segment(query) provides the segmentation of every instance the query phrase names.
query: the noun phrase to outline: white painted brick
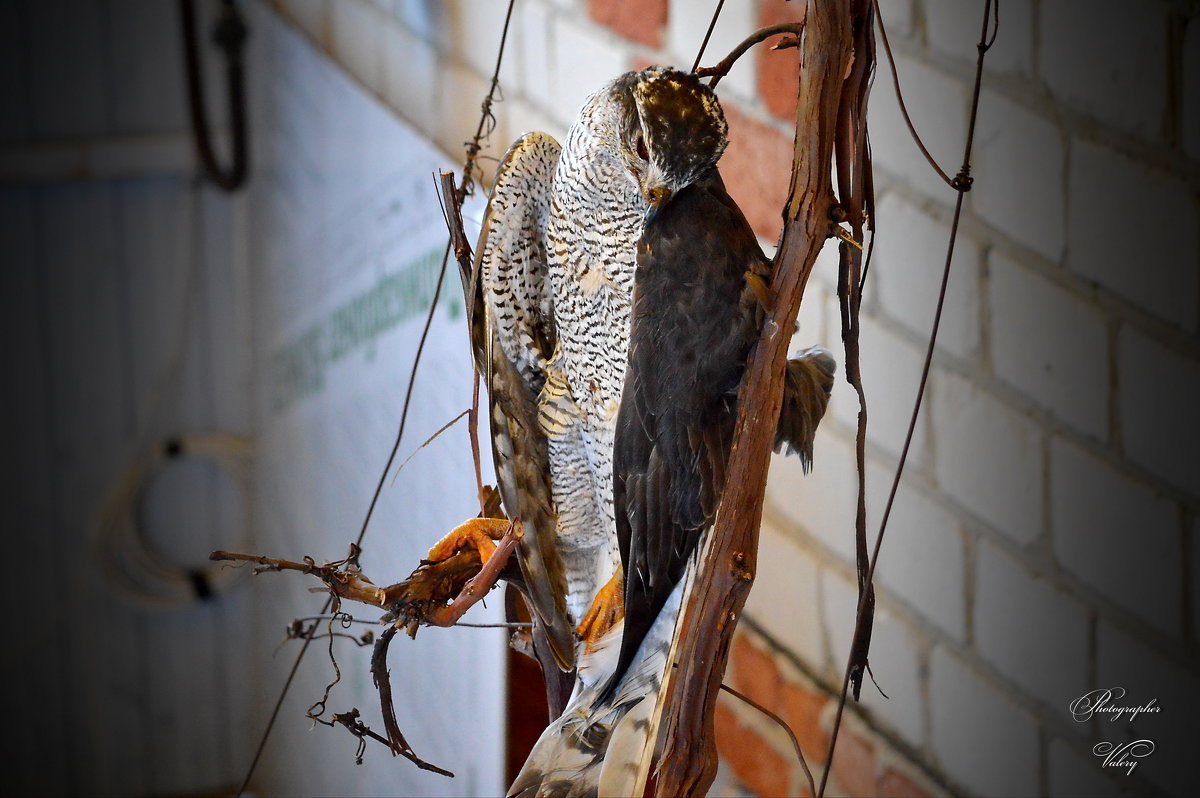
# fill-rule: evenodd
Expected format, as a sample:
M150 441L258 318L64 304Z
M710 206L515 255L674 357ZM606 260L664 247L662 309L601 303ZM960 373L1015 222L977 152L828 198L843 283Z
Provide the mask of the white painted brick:
M540 2L523 4L522 12L513 22L520 28L523 45L521 58L517 62L519 73L519 84L516 88L527 98L548 112L552 111L561 119L560 124L565 128L574 117L574 110L555 109L555 92L553 75L554 63L554 47L551 15Z
M330 4L331 47L335 59L370 90L382 91L382 61L380 53L382 24L385 19L376 5L359 0L342 1Z
M1193 159L1200 160L1200 23L1193 19L1186 30L1183 53L1182 79L1183 83L1182 102L1182 142L1185 153Z
M1161 140L1163 134L1168 65L1167 30L1164 3L1130 3L1123 0L1057 0L1040 4L1039 47L1039 69L1042 77L1055 95L1067 103L1102 120L1152 139Z
M1051 527L1055 556L1067 570L1119 604L1131 610L1166 633L1176 635L1180 634L1182 581L1182 558L1178 509L1149 488L1122 475L1082 449L1056 437L1051 443Z
M1104 318L1094 307L993 250L989 263L990 328L993 364L997 375L1054 412L1056 416L1092 437L1102 440L1107 439L1109 394L1108 346Z
M505 126L510 133L510 138L514 141L523 134L535 131L546 132L561 142L565 139L566 127L557 121L550 118L524 100L517 99L505 101L497 106L498 113L503 115L505 119Z
M819 344L830 350L838 361L839 372L841 368L840 321L837 327L827 327L825 317L826 306L829 292L821 281L811 279L806 286L797 319L797 331L792 338L792 351L796 352L809 346Z
M965 3L960 0L925 0L925 17L927 41L931 50L975 64L983 14L983 4ZM1002 5L999 32L993 45L987 52L984 63L986 72L1032 74L1033 67L1032 2L1028 0L1007 0ZM989 22L989 31L995 18L994 14Z
M868 412L867 438L898 457L901 452L919 382L924 352L869 317L862 315L860 330L860 365ZM831 397L832 415L852 431L856 429L859 405L857 394L844 378L846 368L840 363L838 382ZM927 461L927 417L923 414L918 420L908 458L908 466L918 469ZM836 314L838 305L835 299L830 299L830 315Z
M913 0L882 0L879 7L889 39L893 40L911 35L914 29L913 14ZM879 56L883 57L881 46Z
M446 21L450 8L449 4L442 2L430 2L426 0L398 0L394 7L394 13L403 25L422 39L444 50L452 49L453 44L449 39L449 26Z
M967 88L965 84L896 51L897 69L909 114L929 151L946 172L953 178L961 159L965 136L967 113ZM868 122L872 135L872 157L876 168L910 183L922 192L948 203L953 201L954 193L933 171L912 140L900 112L890 77L885 76L886 66L881 62L879 79L869 105Z
M1098 683L1093 687L1106 688L1123 687L1127 694L1116 703L1126 706L1141 705L1154 698L1161 709L1161 713L1140 715L1130 724L1126 718L1116 722L1108 719L1097 722L1096 739L1110 741L1149 739L1156 743L1156 750L1138 766L1136 774L1177 795L1190 794L1195 783L1196 765L1194 746L1182 741L1195 739L1194 720L1200 712L1200 680L1194 670L1188 671L1147 647L1132 636L1103 621L1097 631L1098 663Z
M1052 261L1057 262L1062 255L1064 243L1064 145L1058 129L1048 121L991 91L984 91L981 97L973 157L975 182L968 198L972 208L987 222ZM951 170L957 167L947 164L946 169Z
M880 687L890 698L885 698L867 676L861 691L862 705L911 745L919 748L924 744L925 706L921 698L919 657L915 642L917 638L916 632L902 623L885 608L877 605L874 621L869 657L873 674ZM822 606L824 621L829 636L834 669L840 674L845 667L856 617L858 596L855 583L826 570L821 572Z
M960 377L940 371L934 376L929 414L935 421L933 432L937 481L943 490L961 502L966 508L1021 544L1032 542L1041 533L1043 473L1040 430L1027 419Z
M931 329L941 281L950 229L948 224L936 220L892 192L883 198L876 212L878 234L871 273L874 277L883 311L923 338L927 337ZM937 345L937 349L965 359L977 352L979 344L979 280L981 253L978 245L960 232L957 239Z
M819 611L818 564L811 554L800 547L794 538L768 522L761 527L756 577L745 608L748 616L780 645L792 652L819 673L828 665L828 654L821 628Z
M494 67L509 3L492 0L457 0L447 6L446 22L453 47L452 52L467 63L476 73L490 80ZM521 15L526 12L527 4L517 3L513 9L513 15L501 65L500 80L506 96L519 92L521 76L524 72L520 62L525 52Z
M931 724L932 746L937 760L950 777L976 794L984 796L1032 796L1038 794L1038 736L1034 719L1015 706L992 686L942 646L932 652L930 667Z
M714 4L697 2L693 0L672 0L669 4L665 44L675 66L685 70L691 68L710 22ZM727 0L706 48L703 60L704 64L714 64L723 58L758 27L757 9L754 0ZM721 82L719 92L731 91L744 98L756 97L756 81L755 58L741 60Z
M626 71L630 65L630 58L626 51L616 46L614 37L607 36L601 28L584 25L560 15L553 19L551 48L553 69L549 76L543 75L537 79L546 80L548 76L555 87L554 106L549 110L556 115L565 115L568 121L573 120L587 97Z
M1194 196L1182 181L1140 165L1107 148L1076 140L1072 145L1067 267L1096 281L1134 303L1189 330L1195 327L1197 319L1197 206ZM1130 227L1130 220L1143 217L1150 208L1155 222L1143 233Z
M835 239L831 238L824 243L819 251L813 267L812 278L821 280L831 292L835 293L837 288L839 269L839 254L838 245ZM831 331L840 336L840 326L831 326ZM838 325L841 323L833 319L832 325ZM868 286L872 278L868 274Z
M1050 745L1048 758L1049 776L1049 797L1054 798L1080 798L1084 796L1091 798L1117 798L1123 794L1114 783L1104 776L1100 768L1101 758L1092 755L1089 750L1086 755L1078 751L1061 739L1055 739Z
M766 503L785 520L803 529L847 562L854 562L854 525L857 479L852 445L822 428L816 436L813 468L810 474L804 476L798 457L779 455L773 457L769 473Z
M1129 458L1196 496L1200 496L1200 460L1195 453L1200 450L1200 415L1196 411L1196 401L1200 394L1200 365L1171 351L1127 325L1121 331L1118 342L1118 378L1121 433L1125 452Z
M329 9L327 0L281 0L280 5L283 13L316 41L323 42L329 31Z
M964 543L957 521L949 512L914 489L908 479L902 479L893 505L875 574L877 582L953 638L963 641L965 634L965 614ZM868 495L869 545L873 546L894 471L868 461Z
M1034 576L992 544L981 542L978 547L974 610L975 643L979 652L1001 672L1030 693L1055 708L1069 701L1080 684L1086 683L1088 672L1088 624L1084 607Z
M380 42L383 82L381 93L385 102L428 137L433 138L437 135L437 98L441 96L444 77L437 53L434 47L393 20L381 25ZM466 98L460 100L466 104Z

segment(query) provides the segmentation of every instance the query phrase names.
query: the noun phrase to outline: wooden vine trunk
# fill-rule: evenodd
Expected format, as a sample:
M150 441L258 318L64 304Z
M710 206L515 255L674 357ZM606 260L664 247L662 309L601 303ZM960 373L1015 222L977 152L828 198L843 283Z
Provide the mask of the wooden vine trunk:
M838 221L849 221L853 230L862 230L862 197L844 198L845 210L834 197L830 167L838 141L839 173L866 164L868 176L856 175L853 184L869 186L869 161L863 154L867 79L850 81L853 59L873 59L873 48L861 46L871 34L871 0L809 0L802 46L792 178L784 218L784 236L775 259L773 285L777 302L750 360L740 395L738 424L727 472L738 477L729 479L712 534L681 618L682 627L673 659L679 665L667 675L659 760L653 793L662 796L702 796L709 790L717 768L714 727L714 707L726 665L731 639L754 577L758 536L769 461L783 394L783 381L789 342L805 287L818 253ZM869 77L874 64L859 62L852 72Z

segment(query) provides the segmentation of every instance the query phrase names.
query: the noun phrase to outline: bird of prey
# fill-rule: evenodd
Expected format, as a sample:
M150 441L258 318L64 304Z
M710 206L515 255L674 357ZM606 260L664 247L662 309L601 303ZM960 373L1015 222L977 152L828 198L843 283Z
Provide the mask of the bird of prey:
M501 161L481 234L478 267L493 349L490 357L493 434L500 489L510 514L526 522L526 543L521 546L522 567L563 583L562 608L544 594L533 602L535 614L547 629L560 666L570 667L574 652L562 651L562 618L574 623L585 646L603 634L621 614L622 596L613 494L612 453L628 349L629 315L638 241L646 215L715 164L725 146L725 123L713 94L691 76L668 68L654 67L622 75L587 98L562 147L545 133L529 133L517 141ZM553 514L551 529L540 523L530 532L524 509L545 512L546 500L534 496L538 442L527 424L517 422L506 392L535 397ZM476 545L485 559L503 526L481 518L457 529L430 552L430 560L442 559L463 545Z
M743 215L726 192L715 167L726 142L726 125L717 99L696 77L672 70L656 69L625 75L590 98L569 137L557 170L586 175L570 206L560 206L556 191L549 226L594 231L563 240L562 259L596 239L608 242L605 273L594 276L595 261L583 260L565 282L555 281L555 320L574 315L570 336L559 321L556 362L564 366L564 394L587 408L578 415L584 453L598 453L612 471L599 474L586 498L612 527L585 527L616 534L602 542L617 549L624 578L620 603L625 617L592 643L579 661L580 678L568 710L544 732L510 791L511 796L631 794L639 765L653 748L653 712L671 644L686 570L714 516L720 498L734 426L738 386L769 299L770 266ZM833 360L821 349L790 362L779 440L810 461L812 437L832 388ZM633 283L632 303L610 317L588 295L610 283L621 288ZM613 218L623 221L619 246L609 234ZM595 319L630 320L595 330Z

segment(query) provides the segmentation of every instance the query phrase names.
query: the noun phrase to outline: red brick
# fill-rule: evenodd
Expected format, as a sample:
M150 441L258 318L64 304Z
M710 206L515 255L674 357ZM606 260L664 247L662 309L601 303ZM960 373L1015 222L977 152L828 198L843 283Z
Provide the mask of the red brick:
M769 709L775 710L779 701L780 681L779 671L770 655L754 646L746 635L737 635L734 639L730 658L733 670L733 686L752 700Z
M799 50L794 48L773 52L765 46L759 46L757 54L757 82L759 94L766 108L772 115L788 120L794 120L796 114L799 71ZM804 16L805 5L797 2L785 2L781 0L768 0L760 6L759 23L760 27L801 20Z
M930 794L906 776L895 770L889 769L882 776L879 783L879 798L930 798Z
M832 772L847 795L861 796L871 796L876 794L875 755L873 744L843 725L839 734L834 756Z
M592 20L609 28L628 39L658 49L662 44L662 34L667 18L668 0L589 0L588 5L589 16Z
M714 719L718 751L742 785L759 798L774 798L793 795L792 785L793 774L798 768L791 759L781 755L753 731L740 723L731 709L718 702Z
M745 214L755 232L760 236L771 241L777 240L782 227L782 213L790 181L793 144L791 139L768 125L753 119L739 110L731 102L724 102L723 106L729 126L729 145L720 163L721 174L730 193Z
M780 713L796 736L810 768L815 768L823 763L828 749L829 737L820 724L820 715L828 699L823 695L798 684L785 682L782 684Z

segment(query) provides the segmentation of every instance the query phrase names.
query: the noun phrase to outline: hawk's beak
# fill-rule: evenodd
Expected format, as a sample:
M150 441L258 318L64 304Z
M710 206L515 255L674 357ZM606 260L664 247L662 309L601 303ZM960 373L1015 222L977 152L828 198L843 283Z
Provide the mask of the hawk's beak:
M644 217L644 226L648 226L654 219L671 198L671 190L665 187L656 187L649 190L646 197L648 204Z

